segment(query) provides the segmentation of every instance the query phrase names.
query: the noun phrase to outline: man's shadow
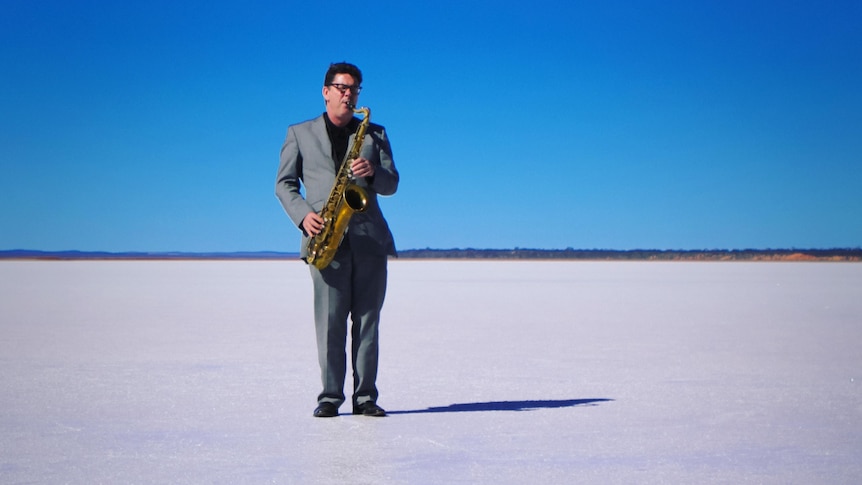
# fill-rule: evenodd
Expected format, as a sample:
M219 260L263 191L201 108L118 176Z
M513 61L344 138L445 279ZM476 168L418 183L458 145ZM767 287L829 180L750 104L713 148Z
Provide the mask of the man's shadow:
M452 404L448 406L430 407L425 409L417 410L387 411L389 415L404 414L443 413L465 412L510 411L529 411L539 409L545 409L562 408L580 406L594 406L601 402L608 402L614 400L605 398L595 398L591 399L547 400L505 401L499 401L468 403Z

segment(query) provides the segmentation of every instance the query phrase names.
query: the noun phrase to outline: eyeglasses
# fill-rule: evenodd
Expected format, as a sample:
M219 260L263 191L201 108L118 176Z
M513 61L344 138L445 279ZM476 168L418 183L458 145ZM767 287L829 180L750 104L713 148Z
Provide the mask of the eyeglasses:
M345 94L349 88L353 94L357 95L361 92L362 88L361 86L351 85L336 83L332 83L327 86L334 87L342 93L340 94Z

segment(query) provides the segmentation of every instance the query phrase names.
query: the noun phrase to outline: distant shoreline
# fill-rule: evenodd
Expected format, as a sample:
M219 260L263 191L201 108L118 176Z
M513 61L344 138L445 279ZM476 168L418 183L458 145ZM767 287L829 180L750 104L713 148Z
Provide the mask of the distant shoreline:
M862 262L862 249L837 248L831 249L765 249L723 250L581 250L568 248L563 250L543 249L468 249L412 249L399 252L398 259L420 259L427 260L450 259L485 260L569 260L592 261L807 261ZM222 252L129 252L73 251L1 250L0 260L152 260L298 260L299 253L268 251Z

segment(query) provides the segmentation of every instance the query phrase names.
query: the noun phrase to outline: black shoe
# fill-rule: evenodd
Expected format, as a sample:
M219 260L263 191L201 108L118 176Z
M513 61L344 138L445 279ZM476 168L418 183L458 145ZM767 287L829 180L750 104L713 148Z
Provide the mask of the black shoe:
M380 407L373 401L368 401L361 404L354 405L353 412L354 415L361 415L375 417L382 417L386 416L385 410Z
M321 402L314 411L313 416L321 418L330 417L334 417L338 416L338 410L334 403L328 402Z

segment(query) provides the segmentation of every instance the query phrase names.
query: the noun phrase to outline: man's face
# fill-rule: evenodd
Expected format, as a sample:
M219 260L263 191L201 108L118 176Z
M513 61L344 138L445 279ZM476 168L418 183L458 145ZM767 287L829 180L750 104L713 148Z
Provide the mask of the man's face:
M349 121L353 115L353 111L350 105L356 105L359 93L359 89L353 77L349 74L336 74L329 86L323 86L323 93L327 112L333 121Z

